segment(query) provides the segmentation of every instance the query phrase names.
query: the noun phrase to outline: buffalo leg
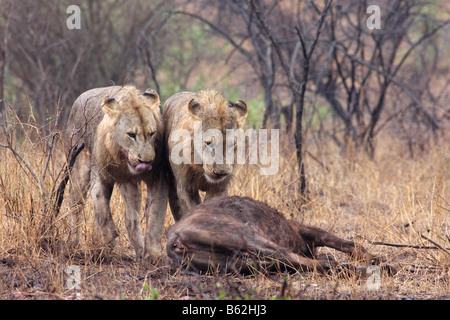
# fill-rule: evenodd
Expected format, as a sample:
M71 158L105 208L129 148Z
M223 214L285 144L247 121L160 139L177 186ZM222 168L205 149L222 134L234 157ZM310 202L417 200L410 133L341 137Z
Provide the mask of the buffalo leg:
M326 246L340 251L345 253L358 260L362 260L369 263L376 258L371 254L363 247L356 244L352 241L347 240L340 238L321 229L313 227L303 226L299 224L295 226L302 237L308 244L312 249L318 247Z

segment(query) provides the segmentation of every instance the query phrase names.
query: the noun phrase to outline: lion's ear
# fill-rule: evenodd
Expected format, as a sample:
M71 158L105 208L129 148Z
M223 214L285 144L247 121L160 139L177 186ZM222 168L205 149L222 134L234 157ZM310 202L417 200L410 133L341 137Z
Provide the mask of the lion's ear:
M118 105L117 107L118 102L114 98L106 97L104 100L102 108L110 117L115 117L118 113Z
M245 102L241 100L237 100L235 103L231 103L230 102L229 107L233 108L237 111L239 119L238 120L239 123L244 122L247 116L248 112L248 108Z
M199 118L201 116L199 115L201 107L199 103L194 100L196 99L191 99L188 105L188 109L190 114L194 116L195 118Z
M151 89L146 89L144 93L143 92L143 96L148 98L151 99L155 100L155 102L159 102L160 100L158 93L155 90Z

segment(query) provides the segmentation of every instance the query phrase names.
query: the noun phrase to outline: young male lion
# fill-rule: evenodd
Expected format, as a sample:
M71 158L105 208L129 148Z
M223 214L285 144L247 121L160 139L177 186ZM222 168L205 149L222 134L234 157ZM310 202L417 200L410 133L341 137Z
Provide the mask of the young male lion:
M85 148L78 156L71 174L70 203L72 209L70 238L76 237L74 242L78 243L78 234L79 214L90 186L93 200L96 222L107 245L113 247L118 231L113 221L109 204L114 185L118 184L125 206L125 221L128 234L135 251L137 259L150 259L160 254L164 219L167 206L167 183L165 175L162 147L163 131L163 123L161 116L159 95L153 90L147 90L141 94L134 86L112 86L104 88L97 88L85 92L74 102L67 124L67 131L65 135L65 143L68 149L84 142ZM146 206L146 230L144 238L140 225L141 181L146 182L148 195Z
M165 126L165 142L171 170L173 174L169 188L169 201L173 217L177 220L190 209L201 202L198 190L206 191L205 201L215 197L227 195L227 190L235 167L233 159L227 159L225 155L230 147L227 137L227 130L236 130L243 127L248 113L246 103L240 100L234 103L230 102L219 92L215 90L205 90L197 92L186 92L176 93L167 100L164 106L163 115Z

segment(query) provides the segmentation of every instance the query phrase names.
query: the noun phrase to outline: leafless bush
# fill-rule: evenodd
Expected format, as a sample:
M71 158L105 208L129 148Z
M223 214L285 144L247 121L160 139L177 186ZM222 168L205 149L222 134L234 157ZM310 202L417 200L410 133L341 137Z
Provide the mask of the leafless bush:
M156 50L162 47L154 45L154 39L167 19L167 15L162 14L162 10L171 5L171 1L150 2L146 1L74 1L81 7L81 29L69 30L65 24L69 16L66 12L68 3L59 1L37 0L15 1L7 0L0 2L0 46L0 98L14 105L19 116L25 121L28 114L27 99L31 102L38 124L43 125L56 115L56 106L63 106L59 126L67 117L71 106L75 98L87 89L109 85L115 83L121 84L130 81L141 74L140 70L147 66L156 67L158 63ZM155 68L145 75L155 80Z
M10 105L4 116L4 122L0 127L0 148L8 150L17 164L18 171L9 175L10 179L26 179L21 181L14 180L13 184L30 186L38 192L29 192L31 204L30 212L22 212L18 209L9 211L14 215L20 214L19 220L23 220L33 232L32 238L36 240L35 244L39 246L45 245L47 249L49 244L55 244L57 236L55 225L56 220L62 201L65 187L71 168L80 148L75 148L68 156L70 164L65 163L59 138L60 132L57 127L59 111L55 120L51 122L51 126L48 134L44 136L41 128L32 114L34 121L23 123ZM11 195L12 191L0 176L0 194L4 202L10 205L25 200L21 197ZM7 155L3 153L5 165L7 162ZM30 157L30 150L34 150L34 157ZM33 193L39 196L33 198ZM29 218L24 219L23 215Z
M442 130L442 121L446 121L444 93L448 85L447 77L442 75L446 66L438 61L442 54L444 29L448 29L450 21L443 12L448 9L443 2L423 0L393 1L378 1L381 11L381 29L370 30L366 24L369 15L366 11L371 2L353 0L333 2L325 15L319 40L316 31L326 1L262 1L235 0L231 1L205 1L190 10L174 12L192 17L194 21L208 25L213 33L229 42L233 48L229 56L241 57L250 67L264 92L265 100L264 127L270 122L272 126L279 127L280 114L284 115L287 129L293 128L294 120L300 109L292 91L292 83L303 84L309 75L310 83L305 86L306 93L308 130L322 137L329 136L344 150L351 151L356 155L362 149L373 157L375 150L374 138L382 130L387 128L394 129L393 133L413 144L417 142L416 126L428 137L436 137ZM302 52L305 47L309 47L317 41L317 48L309 60ZM327 104L332 112L323 117L323 104ZM332 116L333 120L332 126L322 124ZM319 118L319 127L310 124ZM299 38L299 31L304 41L304 46Z
M426 121L428 130L434 132L440 127L439 120L435 113L438 92L432 94L429 89L429 84L437 70L436 59L425 59L423 53L433 47L434 54L438 54L437 33L449 25L450 20L442 21L424 12L432 5L427 1L386 1L378 3L382 9L382 24L379 30L371 30L366 27L365 11L369 3L365 1L347 1L333 7L322 45L327 47L327 56L320 57L321 65L327 65L323 70L316 68L314 75L317 93L324 97L345 127L344 138L333 137L347 148L350 140L353 147L358 152L362 147L373 157L375 148L374 139L377 133L393 120L399 120L408 110L413 110L416 115L421 114L419 122ZM427 98L426 93L431 94ZM326 52L324 47L322 53Z

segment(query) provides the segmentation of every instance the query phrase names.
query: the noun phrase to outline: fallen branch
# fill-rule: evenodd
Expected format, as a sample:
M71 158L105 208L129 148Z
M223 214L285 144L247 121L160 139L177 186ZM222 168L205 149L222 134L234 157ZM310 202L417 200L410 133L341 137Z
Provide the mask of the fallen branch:
M431 246L412 244L405 244L393 243L378 241L373 241L367 240L373 245L381 245L395 247L403 248L420 249L441 249L446 250L446 252L450 254L450 252L448 252L449 249L443 247L441 248L435 245L436 246ZM436 243L431 242L434 244Z

